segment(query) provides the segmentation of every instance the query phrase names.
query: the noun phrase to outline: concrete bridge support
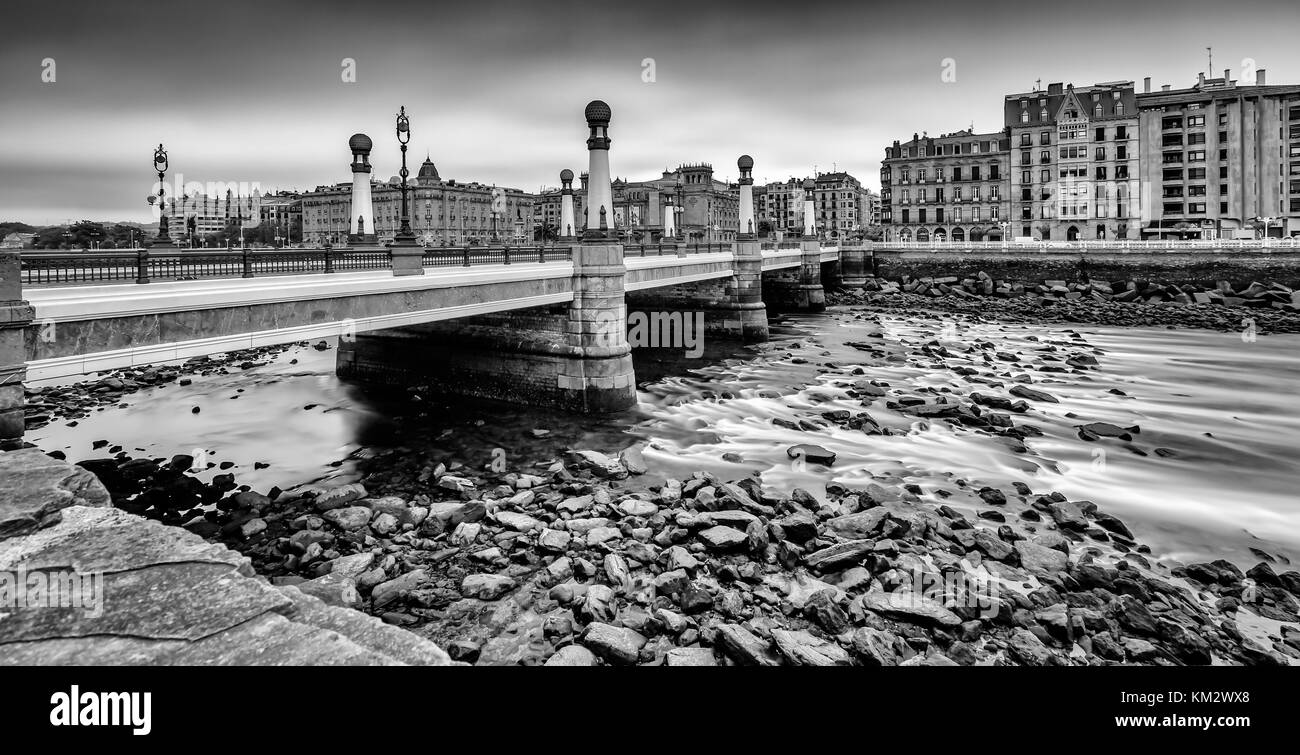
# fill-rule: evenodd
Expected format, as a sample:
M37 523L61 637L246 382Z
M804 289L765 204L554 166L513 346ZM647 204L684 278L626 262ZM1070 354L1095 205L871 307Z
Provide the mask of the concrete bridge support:
M19 255L15 252L0 251L0 450L9 450L21 444L25 426L24 397L24 381L26 374L25 328L33 321L34 308L22 298Z
M523 309L356 334L340 341L336 372L346 379L404 385L422 384L443 395L495 399L535 405L546 405L586 414L619 411L636 404L635 377L628 343L622 245L612 243L593 243L574 246L573 303Z
M764 300L770 308L788 311L821 311L825 309L825 293L821 281L822 266L819 243L815 239L809 240L801 240L801 256L799 266L769 271L763 274L762 293Z
M736 245L735 274L730 277L714 278L693 282L647 289L627 294L628 323L634 334L640 323L656 324L661 316L669 313L689 326L695 313L702 315L703 334L710 337L740 340L747 342L760 342L768 339L767 309L762 297L762 274L757 242L740 241ZM683 345L672 341L667 334L655 331L655 345L678 347ZM646 346L644 342L633 342L632 346ZM747 251L741 248L753 247Z
M839 254L839 286L846 288L858 288L865 285L868 277L873 275L871 260L871 253L866 247L853 247L841 246Z

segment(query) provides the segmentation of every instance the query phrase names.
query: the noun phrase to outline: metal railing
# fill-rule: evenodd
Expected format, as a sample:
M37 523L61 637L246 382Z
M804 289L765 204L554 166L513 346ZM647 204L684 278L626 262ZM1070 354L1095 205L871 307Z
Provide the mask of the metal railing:
M1278 239L1274 238L1249 240L1213 240L1161 241L1157 240L1073 241L1032 241L1028 242L1006 241L892 241L864 242L864 247L881 249L950 250L956 249L979 250L994 250L1011 249L1030 250L1037 249L1086 251L1091 250L1125 250L1138 251L1157 250L1186 251L1203 250L1229 250L1248 251L1264 249L1300 250L1300 239L1292 238Z
M653 244L624 245L624 257L636 256L640 257L653 256L683 256L687 254L697 254L719 252L731 252L734 246L730 243L709 243L679 244L661 242Z
M160 252L143 249L116 251L25 251L20 256L22 284L28 286L132 281L142 284L155 280L191 280L203 278L243 277L248 278L263 275L346 272L391 269L391 253L386 248L352 249L250 249L225 250L169 250ZM568 261L572 259L572 247L471 247L458 248L425 248L423 256L424 267L435 267Z

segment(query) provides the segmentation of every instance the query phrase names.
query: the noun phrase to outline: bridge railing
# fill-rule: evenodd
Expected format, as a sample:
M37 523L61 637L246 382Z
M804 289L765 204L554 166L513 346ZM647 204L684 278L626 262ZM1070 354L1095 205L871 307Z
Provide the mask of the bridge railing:
M679 244L659 242L652 244L636 244L624 246L624 253L625 257L635 256L639 257L654 256L678 256L686 254L696 254L722 252L730 252L733 248L732 243L703 243Z
M327 273L391 269L391 255L387 248L347 249L251 249L158 251L145 249L116 251L71 252L67 251L28 251L21 254L21 282L28 286L132 281L145 284L155 279L172 280L308 273ZM571 247L472 247L458 248L425 248L422 264L429 267L568 261L573 257Z
M1244 251L1264 249L1300 250L1300 239L1295 238L1239 240L1230 239L1210 240L1140 240L1046 241L894 241L864 242L866 248L912 250L1000 250L1005 249L1028 250L1038 249L1087 251L1092 250L1122 251L1181 250L1240 250Z
M572 260L572 248L547 246L493 247L470 246L460 247L425 248L423 258L424 267L470 266L488 264L513 264L567 261Z

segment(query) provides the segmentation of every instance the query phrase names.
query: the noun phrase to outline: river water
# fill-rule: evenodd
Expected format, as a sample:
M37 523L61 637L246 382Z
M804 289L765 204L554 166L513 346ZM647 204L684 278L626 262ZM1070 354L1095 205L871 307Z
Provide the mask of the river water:
M1279 559L1278 571L1300 558L1300 409L1293 392L1300 383L1300 335L1266 335L1249 341L1239 334L1194 330L1128 329L971 323L943 315L877 314L834 308L824 314L787 316L773 321L772 340L755 346L710 342L699 360L661 349L636 351L640 406L615 416L589 417L484 401L440 403L410 392L345 384L333 376L335 349L292 348L264 366L142 391L69 427L60 421L28 434L30 440L48 451L62 448L72 461L106 455L91 444L105 439L138 457L208 452L207 460L232 464L238 481L260 491L312 482L341 483L354 478L353 460L377 449L400 448L434 459L480 467L503 455L512 468L553 461L567 447L613 452L637 444L650 470L640 485L705 469L730 480L755 472L775 490L802 487L818 495L828 482L919 484L926 499L964 483L1010 489L1012 481L1090 501L1124 520L1159 559L1187 562L1226 557L1245 569L1261 560L1255 549ZM887 408L888 398L980 392L1002 396L1018 377L1060 399L1058 404L1031 400L1031 411L1014 417L1043 431L1020 447L1012 440ZM772 424L772 418L809 421L837 408L869 413L890 434L868 435L832 424L797 431ZM1080 439L1076 426L1094 421L1141 428L1132 441ZM816 443L838 454L831 467L791 460L786 449L798 443ZM1045 373L1037 368L1072 353L1095 354L1098 370ZM875 381L891 394L864 406L845 389L861 380ZM990 359L992 353L1009 354L1017 361Z

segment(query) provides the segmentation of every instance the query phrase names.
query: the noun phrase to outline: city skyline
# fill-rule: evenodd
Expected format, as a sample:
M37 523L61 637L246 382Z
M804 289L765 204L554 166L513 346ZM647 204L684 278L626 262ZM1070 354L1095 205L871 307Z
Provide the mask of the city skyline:
M864 4L859 11L816 2L806 4L807 23L796 27L781 10L726 3L702 7L673 3L598 11L571 1L540 8L510 2L453 10L404 2L373 4L360 11L336 3L229 4L219 18L187 5L144 4L113 8L91 5L57 19L62 36L54 41L19 34L0 54L1 125L9 137L0 147L7 179L0 195L0 219L45 224L85 218L147 222L152 149L163 142L184 181L243 183L302 190L348 181L346 138L361 131L375 139L375 179L386 180L401 168L392 117L403 104L412 118L411 170L428 154L444 177L531 191L556 185L560 169L584 170L586 129L581 113L587 100L602 98L613 107L611 165L614 176L642 181L685 162L710 162L721 179L736 180L736 157L752 154L758 184L837 169L851 173L876 192L884 147L915 132L1000 131L1003 95L1058 81L1078 84L1152 77L1154 86L1189 87L1199 71L1240 73L1247 58L1277 83L1300 80L1300 58L1287 36L1300 10L1278 2L1239 3L1241 23L1220 22L1209 32L1197 18L1204 2L1128 8L1112 1L1093 4L1090 19L1074 22L1069 10L973 9L959 4L926 17L923 29L905 11ZM1061 55L1061 40L1032 30L1057 26L1053 20L1072 20L1082 43L1104 32L1108 49L1133 49L1133 55ZM10 10L16 30L56 23L42 5L22 1ZM1181 45L1143 55L1152 24ZM343 83L344 59L355 60L356 83ZM54 60L54 82L41 81L46 59Z

